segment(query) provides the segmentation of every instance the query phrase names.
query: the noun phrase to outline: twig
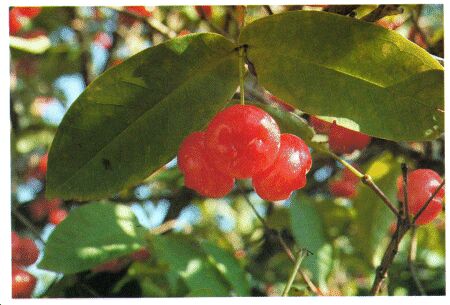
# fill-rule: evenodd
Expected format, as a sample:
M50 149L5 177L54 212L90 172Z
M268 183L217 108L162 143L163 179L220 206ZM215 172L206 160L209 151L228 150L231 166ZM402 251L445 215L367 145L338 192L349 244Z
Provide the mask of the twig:
M402 8L398 5L379 5L377 8L367 15L362 18L362 20L369 22L374 22L387 16L391 16L403 13L403 8Z
M409 212L408 201L408 194L407 189L408 179L407 172L408 174L408 169L406 163L402 163L401 165L403 180L403 190L404 194L403 207L403 217L408 220L409 224L410 222Z
M417 248L417 240L416 227L412 225L411 232L411 238L409 251L408 258L408 265L413 279L417 288L422 296L425 296L426 294L425 290L419 279L417 275L417 270L416 272L415 264Z
M402 239L410 227L409 223L404 219L398 216L397 226L396 230L393 235L389 244L384 254L381 262L379 266L377 267L374 282L372 286L371 293L373 296L377 295L387 275L387 272L391 265L396 254L397 254L399 245Z
M45 245L45 242L40 235L40 233L28 219L24 216L14 207L12 207L12 214L21 222L26 226L35 237L37 239Z
M416 221L421 215L435 197L440 190L441 190L445 183L445 179L444 178L442 182L430 197L424 204L421 208L416 214L413 218L412 222L414 225Z
M282 296L288 296L289 291L291 288L299 269L301 264L303 260L306 255L305 251L302 249L301 249L298 254L298 256L295 263L294 269L293 269L288 281L282 294Z
M324 9L324 11L332 13L334 13L342 15L347 15L351 13L360 6L358 5L330 5Z
M150 232L153 235L159 235L171 230L172 230L175 225L176 225L177 221L176 219L172 219L165 222L157 227L151 229Z
M295 264L296 260L292 252L282 237L280 232L269 227L264 219L258 212L254 206L243 192L242 186L238 184L238 188L239 188L244 199L247 203L252 209L256 216L262 224L266 232L270 234L276 234L277 239L280 244L290 260ZM309 288L312 292L319 296L323 296L322 292L310 279L301 269L296 270L302 277L305 281Z

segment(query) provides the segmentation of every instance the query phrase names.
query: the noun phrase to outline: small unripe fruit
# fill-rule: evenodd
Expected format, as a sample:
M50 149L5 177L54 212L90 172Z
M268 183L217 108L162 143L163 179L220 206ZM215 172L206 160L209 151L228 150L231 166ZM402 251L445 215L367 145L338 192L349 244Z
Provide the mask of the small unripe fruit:
M185 186L194 190L203 196L215 198L219 198L224 196L230 192L233 187L234 181L232 177L222 173L215 168L209 160L208 157L205 146L205 133L201 132L194 132L184 139L178 151L178 163L179 169L185 174Z
M422 207L436 190L442 181L441 177L435 172L429 169L418 169L408 173L407 179L408 178L407 192L408 196L408 208L410 213L414 215L418 213ZM441 188L440 190L426 208L416 221L416 224L420 225L429 223L439 214L442 209L442 203L445 193L444 188ZM399 176L397 179L397 199L402 202L404 201L403 182L403 177Z
M33 275L13 264L12 267L12 298L30 298L34 289L36 285L36 279Z
M206 132L206 150L214 166L219 170L225 174L235 178L249 178L271 166L277 157L280 146L280 131L278 126L274 119L267 113L260 108L250 105L235 105L225 109L215 116L208 126Z
M337 125L335 121L330 127L329 134L329 146L331 150L338 154L346 154L351 153L356 150L360 150L368 146L371 141L371 137L362 133L348 129L344 127Z
M260 197L266 200L273 201L284 200L288 198L294 190L302 188L306 185L306 175L309 171L312 165L312 161L308 146L297 136L290 134L281 134L281 146L277 159L269 168L253 177L253 185L256 192Z

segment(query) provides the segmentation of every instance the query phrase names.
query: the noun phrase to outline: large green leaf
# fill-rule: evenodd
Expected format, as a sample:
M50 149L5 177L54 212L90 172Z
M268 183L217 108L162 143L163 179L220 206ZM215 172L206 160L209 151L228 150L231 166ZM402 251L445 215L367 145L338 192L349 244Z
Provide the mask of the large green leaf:
M183 36L145 50L126 61L122 64L109 70L88 86L69 110L58 129L49 154L49 166L47 178L47 196L54 197L85 199L94 199L114 194L124 188L138 183L174 157L181 141L191 132L202 129L207 123L226 103L236 90L238 83L238 59L234 44L220 35L208 33Z
M142 232L137 230L139 224L135 216L129 207L123 205L106 203L93 203L73 210L65 220L57 226L50 236L45 247L44 256L38 267L62 273L69 274L87 270L104 262L133 252L145 245L145 241Z
M233 254L212 243L213 242L205 241L200 244L202 248L208 256L211 263L215 265L218 270L231 285L234 291L235 295L240 296L250 296L250 288L249 283L246 277L246 274L243 268L236 259Z
M194 241L187 236L179 235L167 235L165 236L154 236L152 239L153 254L162 261L167 263L169 267L168 276L173 288L180 278L184 280L190 291L191 296L230 296L230 288L214 265L209 262L206 255L202 250L198 243Z
M314 254L305 258L302 264L302 266L308 269L312 272L314 280L318 283L321 288L326 288L326 279L332 268L332 246L327 240L322 220L318 211L314 205L314 201L304 194L297 192L293 198L290 207L291 228L297 245L302 248L306 248Z
M355 255L363 259L370 265L374 266L379 263L380 255L385 246L381 241L388 236L389 227L395 220L393 213L387 208L379 197L369 188L361 184L360 185L357 196L354 200L353 205L356 212L354 219L354 234L351 235L352 244L356 251ZM396 178L401 175L400 164L401 162L395 158L389 153L385 153L370 162L369 166L366 173L370 175L375 182L393 203L397 203L396 194Z
M297 11L274 15L257 20L244 28L239 39L241 44L248 45L247 54L255 69L260 84L280 98L306 112L312 114L348 118L355 122L359 128L350 127L373 136L394 140L431 140L441 135L444 129L444 114L438 109L443 109L444 104L443 81L443 67L424 50L396 33L366 22L330 13L305 11ZM410 128L413 121L415 128Z

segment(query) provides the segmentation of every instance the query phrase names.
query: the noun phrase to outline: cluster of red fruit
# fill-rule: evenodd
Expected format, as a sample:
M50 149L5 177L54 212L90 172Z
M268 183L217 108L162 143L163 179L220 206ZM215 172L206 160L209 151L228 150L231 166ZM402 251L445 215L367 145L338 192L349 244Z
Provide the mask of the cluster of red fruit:
M16 232L12 232L11 238L12 252L12 294L13 298L30 298L36 284L36 278L31 274L23 269L22 267L30 266L36 262L39 256L39 250L33 240L29 238L21 238Z
M428 169L417 169L407 174L407 195L408 209L410 214L415 215L418 213L427 201L437 189L442 182L441 177L435 171ZM433 199L432 199L427 207L417 219L416 224L420 225L427 224L436 218L443 208L443 203L445 192L444 188L441 188ZM400 202L404 201L403 181L403 177L399 176L397 180L397 198Z
M150 258L150 253L147 248L142 248L129 255L114 259L99 265L91 269L91 271L96 273L101 272L105 272L116 273L120 271L126 267L130 263L134 261L144 262Z
M41 222L46 219L52 224L57 225L67 217L68 213L62 206L62 200L58 199L48 200L41 198L36 200L29 204L28 209L29 214L31 219L35 222Z
M252 178L253 185L257 194L263 199L273 201L287 199L294 190L304 187L306 183L306 175L310 169L312 164L311 156L308 147L303 140L292 134L281 134L278 126L274 119L267 113L259 108L251 105L234 105L223 110L214 117L204 132L195 132L186 137L179 148L178 157L178 166L185 176L185 185L204 196L217 198L222 197L229 193L233 187L234 179Z
M332 151L338 154L347 154L351 153L356 150L361 150L368 146L371 141L371 137L365 134L337 125L336 120L332 123L322 120L314 116L311 116L310 119L311 124L318 133L324 134L328 135L328 139L329 147Z
M347 167L342 172L340 179L329 182L329 189L331 194L336 197L354 198L357 194L357 185L360 180L357 176L352 173Z
M23 23L21 19L27 19L29 20L34 18L38 15L39 15L41 11L41 7L13 7L9 12L9 33L10 35L14 35L18 33L22 28Z

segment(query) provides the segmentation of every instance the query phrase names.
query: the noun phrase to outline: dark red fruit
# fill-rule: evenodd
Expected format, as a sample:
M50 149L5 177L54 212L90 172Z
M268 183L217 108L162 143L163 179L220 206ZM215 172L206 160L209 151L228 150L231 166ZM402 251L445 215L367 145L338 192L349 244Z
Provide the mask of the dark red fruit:
M354 182L342 180L336 180L338 181L333 181L329 183L329 186L330 192L333 196L338 197L352 198L356 196L357 192L356 191L356 185Z
M410 213L414 215L418 213L421 208L436 190L442 181L441 177L435 172L429 169L418 169L408 173L408 183L407 187L408 199L408 208ZM442 203L445 193L444 188L442 188L436 195L416 221L416 224L420 225L429 223L439 214L442 209ZM397 199L402 202L404 201L403 182L402 176L397 177Z
M12 246L12 261L16 264L20 266L28 266L34 264L37 260L39 256L39 250L33 240L29 238L21 238L17 235L14 237L13 235Z
M39 15L42 9L39 7L16 7L12 9L15 10L19 15L24 16L31 19Z
M130 262L131 261L127 258L116 258L92 268L91 271L95 273L102 272L108 272L115 273L119 272L127 266Z
M48 219L49 223L51 223L55 225L57 225L60 223L67 217L68 213L66 210L62 209L56 209L49 212Z
M43 199L39 199L34 201L28 205L28 211L31 218L34 222L40 222L47 218L48 214L47 202Z
M49 153L45 153L40 159L38 165L38 169L40 173L41 173L44 177L47 171L48 155L48 154Z
M148 11L144 6L125 6L126 10L140 16L145 17L150 17L152 16L152 12Z
M360 150L368 146L371 140L371 137L362 133L348 129L344 127L338 125L334 122L330 127L329 134L329 145L330 149L336 153L340 154L344 154L351 153L355 150Z
M310 116L309 120L312 126L315 130L317 133L324 134L328 134L332 123L325 121L314 116Z
M30 298L34 289L36 285L36 279L33 275L13 264L12 267L12 298Z
M210 19L212 16L212 7L210 6L195 6L195 9L198 15L203 19Z
M14 10L11 10L9 13L9 35L14 35L18 33L21 30L22 26L22 25L18 18L20 18Z
M215 167L227 175L237 178L249 178L271 166L277 157L280 146L280 133L278 125L275 121L269 114L257 107L249 105L235 105L225 109L216 115L210 123L206 131L206 147L207 153Z
M20 245L21 239L16 232L12 232L11 235L11 241L12 253L18 252L20 248Z
M291 134L281 134L281 145L277 159L269 168L253 177L253 185L256 192L260 197L266 200L274 201L287 199L294 190L304 187L306 183L306 175L309 171L312 165L312 161L308 146L304 142L303 140L296 136Z
M205 132L194 132L184 139L178 151L178 166L185 176L185 186L194 190L206 197L219 198L224 196L230 192L234 183L234 179L230 176L226 175L214 168L209 159L205 147Z
M145 261L149 259L150 257L150 253L147 248L143 248L131 254L130 257L133 261Z
M351 182L354 184L356 184L361 180L356 175L347 168L344 168L343 172L342 170L342 176L341 180ZM353 166L355 167L354 164Z

